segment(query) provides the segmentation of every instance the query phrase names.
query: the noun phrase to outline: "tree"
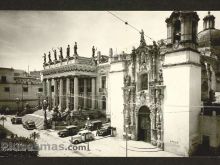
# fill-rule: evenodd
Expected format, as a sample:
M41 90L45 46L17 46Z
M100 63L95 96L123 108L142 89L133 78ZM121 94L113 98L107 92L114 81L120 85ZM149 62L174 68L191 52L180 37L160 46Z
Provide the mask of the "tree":
M35 140L40 138L40 134L36 132L34 132L30 134L30 139L34 138L33 139L35 143Z
M3 128L4 126L4 121L8 120L7 119L5 116L1 116L0 119L3 123Z

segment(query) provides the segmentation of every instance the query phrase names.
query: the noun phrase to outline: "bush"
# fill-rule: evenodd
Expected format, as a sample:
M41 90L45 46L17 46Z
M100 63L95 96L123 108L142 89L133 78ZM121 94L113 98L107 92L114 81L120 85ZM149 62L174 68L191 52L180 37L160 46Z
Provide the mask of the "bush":
M8 136L11 136L13 133L7 129L5 128L1 125L0 126L0 140L3 139L4 139Z
M3 139L1 142L1 144L4 144L3 147L0 148L0 156L13 157L25 157L23 156L33 157L38 156L38 149L37 145L33 140L23 137L15 137L17 138L7 139Z

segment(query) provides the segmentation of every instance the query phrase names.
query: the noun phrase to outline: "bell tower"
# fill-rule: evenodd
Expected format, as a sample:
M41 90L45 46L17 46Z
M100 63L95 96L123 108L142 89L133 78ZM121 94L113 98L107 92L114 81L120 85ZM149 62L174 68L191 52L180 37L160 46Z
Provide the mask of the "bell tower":
M164 85L167 87L165 88L164 103L164 150L176 153L185 156L191 155L196 148L199 143L199 116L201 107L201 77L200 54L197 50L197 31L199 18L196 12L189 11L185 11L181 12L174 11L169 18L166 19L167 27L167 52L165 56L163 67Z
M169 18L166 19L167 27L167 45L169 48L173 48L175 49L180 48L184 48L189 47L195 49L196 49L197 43L197 36L198 30L197 32L199 18L196 12L185 11L181 12L177 11L174 11Z

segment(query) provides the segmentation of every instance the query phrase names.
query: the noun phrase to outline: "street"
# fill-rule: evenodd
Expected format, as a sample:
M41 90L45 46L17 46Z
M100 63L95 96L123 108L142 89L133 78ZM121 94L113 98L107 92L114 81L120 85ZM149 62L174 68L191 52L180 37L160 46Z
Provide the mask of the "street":
M7 121L5 121L5 127L11 131L19 136L30 137L30 133L37 132L40 134L40 138L36 140L36 141L40 148L39 155L41 157L126 157L126 144L125 140L114 137L103 137L95 136L95 140L93 141L77 144L79 145L72 145L69 141L71 137L60 138L57 134L58 131L50 130L26 130L21 124L17 125L13 125L10 120L12 116L7 116ZM162 151L150 144L145 142L129 140L127 149L128 157L176 157L177 155L168 152ZM95 130L93 133L95 134Z

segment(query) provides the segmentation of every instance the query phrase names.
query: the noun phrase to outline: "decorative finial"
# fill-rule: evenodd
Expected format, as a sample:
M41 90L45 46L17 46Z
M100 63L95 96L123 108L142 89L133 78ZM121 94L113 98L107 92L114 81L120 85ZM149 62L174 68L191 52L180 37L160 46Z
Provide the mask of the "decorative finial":
M144 37L144 33L143 28L140 33L141 34L140 45L141 46L146 46L145 38Z

